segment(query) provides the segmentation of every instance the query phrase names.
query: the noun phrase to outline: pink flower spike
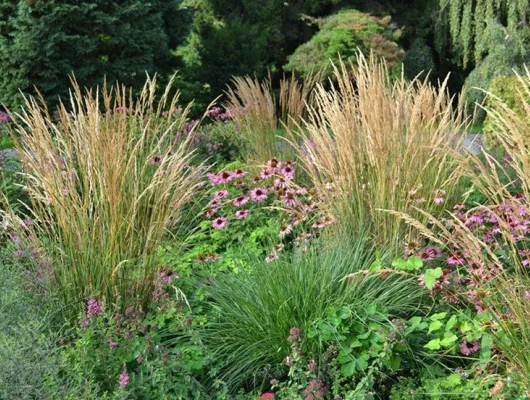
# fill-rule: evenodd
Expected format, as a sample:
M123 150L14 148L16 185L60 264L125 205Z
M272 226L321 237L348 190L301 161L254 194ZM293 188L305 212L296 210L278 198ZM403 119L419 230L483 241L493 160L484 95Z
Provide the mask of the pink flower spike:
M217 217L212 223L212 227L215 229L221 229L225 228L228 224L228 220L226 218L222 217Z
M129 384L129 376L127 372L125 371L119 375L119 388L122 389Z
M237 212L236 210L235 217L238 219L243 219L249 216L249 211L247 210L238 210Z

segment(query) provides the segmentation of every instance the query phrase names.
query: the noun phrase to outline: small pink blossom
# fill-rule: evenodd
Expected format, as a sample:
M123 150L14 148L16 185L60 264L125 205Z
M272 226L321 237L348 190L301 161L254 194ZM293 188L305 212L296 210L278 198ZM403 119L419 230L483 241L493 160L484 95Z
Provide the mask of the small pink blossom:
M246 171L241 169L237 169L232 173L235 178L241 178L247 175L249 173Z
M279 234L279 236L282 240L284 238L292 232L292 226L291 224L287 224L282 227Z
M217 217L219 218L214 219L212 223L212 227L215 229L221 229L225 228L228 224L228 220L226 218L222 217Z
M281 169L281 173L284 177L288 179L292 179L294 176L295 171L293 167L289 165L286 165L285 167Z
M251 198L256 202L262 202L267 199L268 193L266 189L259 187L251 190L250 193Z
M263 179L268 179L274 176L274 170L270 168L266 168L261 171L260 176Z
M119 375L119 388L122 389L129 384L129 378L130 380L128 373L125 371Z
M236 210L235 217L238 219L243 219L249 216L249 210L238 210L237 212Z
M88 300L87 305L87 313L88 317L96 317L101 313L102 309L102 307L95 298L93 298Z
M246 204L250 199L248 196L240 196L233 200L233 205L236 207L240 207Z
M228 197L228 191L226 190L219 190L221 191L217 191L214 195L214 198L217 199L222 199Z

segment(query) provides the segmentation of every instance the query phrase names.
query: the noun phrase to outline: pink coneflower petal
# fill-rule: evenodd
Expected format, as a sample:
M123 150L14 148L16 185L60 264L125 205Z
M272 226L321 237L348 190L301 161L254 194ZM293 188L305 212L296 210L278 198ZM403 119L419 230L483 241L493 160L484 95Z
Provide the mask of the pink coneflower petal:
M277 189L285 189L289 186L288 185L285 179L281 178L279 178L274 181L274 188Z
M282 203L289 207L296 207L299 203L295 191L291 190L287 190L285 195L282 199Z
M240 196L233 200L233 205L236 207L240 207L246 204L250 199L248 196Z
M321 229L325 227L325 225L323 221L319 220L317 220L312 226L312 228L317 229Z
M213 209L217 208L218 207L222 204L220 200L221 199L214 199L214 200L210 202L209 206Z
M221 229L225 228L228 224L228 220L226 218L222 217L218 217L212 221L212 227L215 229Z
M292 232L292 226L291 224L287 224L282 227L279 234L279 236L282 240L284 238Z
M268 160L266 164L267 166L268 167L272 169L276 169L281 167L281 162L275 158L271 158L273 159Z
M268 193L267 189L259 187L255 188L250 191L250 197L256 202L262 202L267 199Z
M233 176L236 178L241 178L247 175L248 173L247 171L240 169L236 169L236 170L232 172Z
M238 219L243 219L249 216L249 210L238 210L237 212L236 210L235 217Z
M293 167L288 165L285 166L285 167L281 169L281 173L284 177L288 179L292 179L294 176L295 171Z
M237 180L232 184L236 187L240 187L246 185L246 182L245 182L241 180Z
M217 191L214 195L214 198L217 199L222 199L228 197L228 191L226 190L219 190L221 191Z
M274 176L274 170L270 168L266 168L261 171L260 176L263 179L268 179Z
M234 177L231 171L224 171L219 173L218 174L218 183L220 183L221 184L230 182Z

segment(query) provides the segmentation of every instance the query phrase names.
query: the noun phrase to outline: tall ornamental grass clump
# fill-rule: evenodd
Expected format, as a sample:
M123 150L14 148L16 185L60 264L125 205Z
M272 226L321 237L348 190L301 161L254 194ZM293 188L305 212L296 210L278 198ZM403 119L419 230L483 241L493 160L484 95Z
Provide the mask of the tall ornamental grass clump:
M362 230L369 231L380 247L391 248L398 244L406 229L406 223L383 210L409 211L413 205L432 211L441 208L443 203L452 200L457 192L459 167L450 149L460 144L460 132L464 123L461 101L455 108L446 87L447 79L438 89L426 81L400 79L391 80L386 64L377 60L373 55L368 59L359 53L357 65L339 63L335 68L330 90L320 84L316 86L313 106L309 108L309 118L292 133L292 141L298 148L300 161L317 188L322 192L332 191L327 203L330 213L334 216L343 235L351 236Z
M311 100L314 87L321 79L321 73L312 73L300 81L293 73L290 78L284 77L280 82L279 99L274 95L270 77L261 82L257 78L245 77L234 77L231 85L226 93L228 100L225 106L230 110L246 142L248 154L250 161L261 163L278 156L281 150L279 145L282 141L282 124L289 126L301 121L307 114L307 107Z
M209 303L211 310L208 322L202 332L203 343L210 348L213 356L220 367L220 379L235 391L242 383L258 386L269 384L262 372L275 365L282 365L290 350L287 338L292 327L298 327L303 333L308 333L317 320L326 318L330 309L348 306L360 313L368 307L373 307L389 316L402 316L416 312L421 306L422 291L414 277L392 273L388 275L370 274L366 271L373 260L371 255L365 252L364 236L355 240L347 240L325 248L312 246L307 251L281 258L277 261L267 264L257 261L254 269L235 275L225 275L216 279L207 287L210 294ZM319 361L330 344L321 342L319 338L305 337L302 347L305 355Z
M177 108L178 94L170 95L171 82L160 98L156 98L156 79L148 79L140 95L134 98L131 91L121 85L111 89L105 85L101 91L84 90L74 81L69 104L61 104L54 116L44 103L35 98L26 98L24 110L14 118L15 127L13 133L27 180L27 189L31 198L30 214L43 245L52 260L52 272L54 280L68 302L95 297L111 305L145 304L150 295L157 266L157 250L169 224L178 225L185 207L198 183L197 174L190 172L188 164L191 156L186 138L175 143L175 137L182 136L189 107L182 111Z

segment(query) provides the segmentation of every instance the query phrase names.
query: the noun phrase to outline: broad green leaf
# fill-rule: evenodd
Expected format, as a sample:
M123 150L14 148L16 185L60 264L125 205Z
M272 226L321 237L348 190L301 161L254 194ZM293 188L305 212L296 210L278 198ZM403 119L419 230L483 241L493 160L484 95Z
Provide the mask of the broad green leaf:
M434 339L428 342L424 347L431 350L438 350L441 348L440 339Z
M456 324L457 323L457 319L456 315L453 315L448 321L446 325L446 331L448 331L452 329Z
M349 363L345 364L341 367L341 371L344 376L346 377L350 377L354 374L356 367L356 361L350 361Z
M450 374L446 379L447 385L452 388L456 387L456 386L460 385L460 384L462 380L461 376L458 374Z
M429 290L433 290L436 280L440 278L442 274L442 269L439 267L435 269L427 269L425 272L424 277L425 285Z
M447 315L447 312L440 312L442 313L437 313L432 315L430 318L432 321L436 321L444 319Z
M436 321L438 320L434 321L430 324L428 332L429 334L439 329L443 326L443 323L440 321Z
M440 341L440 344L444 347L448 347L452 346L456 342L458 338L457 336L453 334L444 338Z

